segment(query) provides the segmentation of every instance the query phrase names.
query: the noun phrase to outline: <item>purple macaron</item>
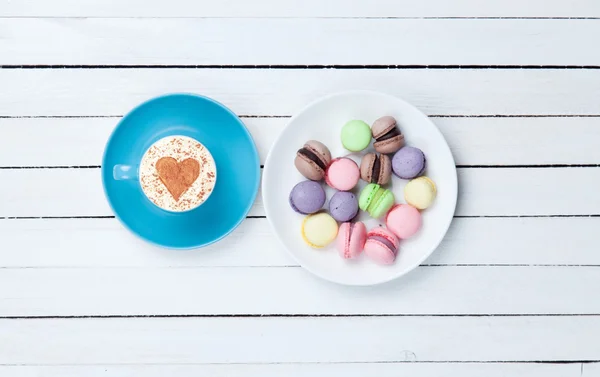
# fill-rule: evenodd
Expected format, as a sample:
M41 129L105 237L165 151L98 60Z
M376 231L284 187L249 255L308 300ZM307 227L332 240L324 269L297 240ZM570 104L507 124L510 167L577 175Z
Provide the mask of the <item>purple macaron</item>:
M395 175L403 179L413 179L423 174L426 167L426 159L424 153L418 148L407 146L405 146L395 153L392 159L392 169Z
M331 216L336 220L342 222L346 222L351 220L357 215L359 206L358 204L358 200L355 194L345 191L337 191L332 197L329 202L329 208Z
M311 214L320 210L323 206L326 200L326 195L324 190L318 182L308 180L296 184L290 193L289 200L290 205L295 212L302 214Z

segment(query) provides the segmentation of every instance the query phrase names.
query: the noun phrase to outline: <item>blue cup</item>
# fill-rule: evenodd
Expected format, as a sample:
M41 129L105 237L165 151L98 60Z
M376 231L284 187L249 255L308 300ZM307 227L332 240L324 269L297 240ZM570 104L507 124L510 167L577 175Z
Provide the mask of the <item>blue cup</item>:
M130 230L144 240L163 247L181 249L202 247L222 239L237 227L246 217L256 197L260 180L260 163L257 151L251 136L239 118L226 107L209 98L191 94L171 94L152 99L140 105L125 116L117 126L107 143L102 165L102 179L107 199L117 218ZM218 169L218 179L210 196L200 206L186 212L172 212L164 210L152 203L144 193L137 177L140 162L145 152L155 143L162 138L175 135L184 136L197 140L209 150Z

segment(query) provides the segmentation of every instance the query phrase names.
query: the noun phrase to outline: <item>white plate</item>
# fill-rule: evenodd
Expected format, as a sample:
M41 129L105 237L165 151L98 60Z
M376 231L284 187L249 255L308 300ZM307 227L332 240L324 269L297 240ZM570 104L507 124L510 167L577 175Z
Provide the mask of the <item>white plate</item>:
M454 161L446 141L435 125L418 109L398 98L382 93L367 91L350 91L331 95L313 102L292 119L275 142L267 158L263 176L262 191L267 218L279 239L301 266L323 279L346 285L372 285L390 281L407 273L423 262L436 248L443 238L453 218L457 199L457 177ZM396 119L407 144L421 148L427 157L426 175L435 181L438 189L438 195L433 205L423 212L423 227L414 237L400 243L400 251L395 263L390 266L376 265L364 255L355 260L344 260L339 256L334 243L323 249L312 249L303 242L300 231L303 216L294 212L288 202L290 191L297 183L305 179L294 167L294 160L297 151L307 140L316 139L327 145L333 157L348 156L360 164L360 157L373 149L371 144L367 150L359 153L350 153L343 148L340 140L341 128L350 119L360 119L370 124L383 115L391 115ZM390 188L395 194L397 203L404 203L403 188L407 181L394 177ZM367 213L361 212L358 219L365 222L368 230L385 222L370 218ZM366 184L362 179L353 191L358 194ZM335 191L324 184L329 200ZM328 200L324 208L328 210Z

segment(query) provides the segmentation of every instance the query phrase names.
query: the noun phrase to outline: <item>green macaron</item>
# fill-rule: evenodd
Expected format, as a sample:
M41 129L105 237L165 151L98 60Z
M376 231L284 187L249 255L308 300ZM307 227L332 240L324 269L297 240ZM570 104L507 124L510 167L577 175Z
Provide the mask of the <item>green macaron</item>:
M367 148L371 141L372 136L370 126L362 120L351 120L343 126L341 134L341 140L344 147L348 150L354 152L358 152Z
M394 194L389 190L383 188L379 185L372 183L366 186L362 191L359 198L359 206L361 210L366 211L374 218L379 218L386 214L394 204L395 200Z

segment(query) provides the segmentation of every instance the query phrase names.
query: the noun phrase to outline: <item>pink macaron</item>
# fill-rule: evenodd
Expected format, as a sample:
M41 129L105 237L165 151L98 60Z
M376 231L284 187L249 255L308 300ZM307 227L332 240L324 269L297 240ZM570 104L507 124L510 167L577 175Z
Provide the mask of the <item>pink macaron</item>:
M364 248L365 254L371 259L379 264L388 265L392 264L395 260L398 250L399 241L394 234L385 228L377 227L368 232L366 242Z
M352 160L343 156L342 158L337 158L332 160L327 169L325 175L325 182L331 187L340 191L348 191L355 187L360 178L360 170L357 164Z
M367 233L365 225L361 222L351 223L352 222L347 222L340 225L338 232L337 245L340 256L344 259L353 259L358 257L363 250L366 241Z
M406 239L412 237L421 228L422 222L421 214L417 208L407 204L398 204L389 211L386 217L386 222L387 228L391 231L400 239Z

